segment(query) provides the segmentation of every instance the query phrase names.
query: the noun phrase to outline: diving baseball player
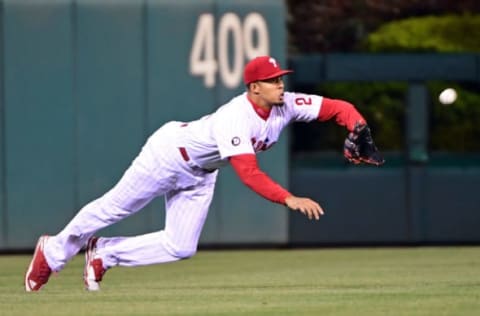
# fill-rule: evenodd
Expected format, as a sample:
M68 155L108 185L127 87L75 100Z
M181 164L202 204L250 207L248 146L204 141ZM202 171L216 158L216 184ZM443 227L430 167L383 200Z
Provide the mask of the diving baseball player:
M68 261L85 246L84 284L87 290L99 290L99 283L107 270L116 266L136 266L166 263L194 256L212 198L218 170L229 163L242 182L256 193L273 202L285 205L293 211L301 212L310 219L318 220L324 212L318 203L306 197L299 197L288 191L259 169L255 154L269 149L276 143L282 130L290 123L296 121L324 121L332 119L349 131L344 146L344 155L350 162L380 165L385 162L376 148L365 120L350 103L315 95L284 92L283 76L293 71L281 69L276 60L269 56L262 56L249 61L244 70L244 81L247 91L229 101L213 113L191 122L168 122L151 135L139 154L116 185L101 197L85 205L67 225L64 229L54 236L40 236L34 254L25 276L25 291L38 291L47 283L52 272L62 270ZM161 195L165 196L166 206L165 226L163 230L133 237L94 237L97 231L139 211L154 198Z

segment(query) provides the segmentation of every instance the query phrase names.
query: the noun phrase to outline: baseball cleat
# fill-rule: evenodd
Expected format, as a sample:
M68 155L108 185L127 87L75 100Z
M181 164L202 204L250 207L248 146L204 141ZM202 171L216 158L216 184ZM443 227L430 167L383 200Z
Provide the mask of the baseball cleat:
M52 272L51 269L46 261L43 250L45 244L49 237L50 236L42 235L38 240L33 257L31 261L27 271L25 275L25 289L27 292L38 291L47 283Z
M99 282L101 282L106 270L103 266L103 262L101 258L96 254L98 237L90 237L87 243L87 247L85 253L85 263L83 279L84 278L85 289L89 291L96 291L100 290Z

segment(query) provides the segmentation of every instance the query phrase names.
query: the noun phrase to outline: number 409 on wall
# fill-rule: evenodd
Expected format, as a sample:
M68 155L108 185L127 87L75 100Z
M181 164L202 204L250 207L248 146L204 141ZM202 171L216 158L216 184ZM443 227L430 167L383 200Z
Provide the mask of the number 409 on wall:
M230 88L234 88L238 86L242 80L243 70L245 59L249 60L258 56L265 55L269 55L269 37L267 25L263 16L258 13L254 12L247 15L242 23L239 17L234 13L229 12L223 15L219 21L217 33L215 30L214 14L204 14L200 15L198 20L195 34L190 54L190 74L198 76L203 76L205 86L209 88L214 87L216 83L216 73L219 72L220 78L225 87ZM232 43L232 58L232 62L229 61L229 43ZM214 57L217 56L218 60Z

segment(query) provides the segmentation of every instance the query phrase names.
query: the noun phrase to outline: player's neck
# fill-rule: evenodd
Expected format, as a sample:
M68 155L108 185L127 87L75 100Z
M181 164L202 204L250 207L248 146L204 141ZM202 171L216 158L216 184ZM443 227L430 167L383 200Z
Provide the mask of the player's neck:
M247 98L255 111L263 120L267 120L270 114L271 108L273 107L269 106L261 106L254 100L261 100L261 98L252 98L252 94L247 93Z
M267 102L262 98L255 94L251 93L247 93L248 98L253 105L260 108L265 111L268 112L272 109L273 105Z

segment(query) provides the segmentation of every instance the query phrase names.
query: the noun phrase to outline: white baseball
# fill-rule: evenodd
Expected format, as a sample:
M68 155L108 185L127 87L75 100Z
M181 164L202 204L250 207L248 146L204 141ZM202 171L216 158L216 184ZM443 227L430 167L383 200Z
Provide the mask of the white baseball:
M451 104L455 102L457 98L457 92L452 88L447 88L440 93L438 98L439 98L440 103L447 105Z

